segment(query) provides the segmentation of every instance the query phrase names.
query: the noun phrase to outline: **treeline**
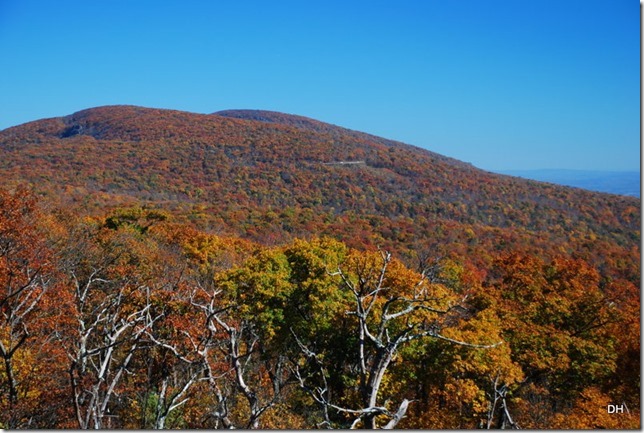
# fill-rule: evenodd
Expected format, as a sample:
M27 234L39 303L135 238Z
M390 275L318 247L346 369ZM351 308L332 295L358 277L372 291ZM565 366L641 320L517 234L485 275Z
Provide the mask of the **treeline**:
M638 286L627 278L608 277L586 261L567 254L536 255L499 250L490 252L489 266L483 267L464 256L418 253L415 262L403 261L383 249L358 249L329 237L312 237L269 245L203 232L157 209L134 207L116 209L101 217L89 217L41 203L28 190L0 191L0 428L346 428L350 427L445 428L640 428L640 306ZM626 406L628 414L608 414L609 404Z

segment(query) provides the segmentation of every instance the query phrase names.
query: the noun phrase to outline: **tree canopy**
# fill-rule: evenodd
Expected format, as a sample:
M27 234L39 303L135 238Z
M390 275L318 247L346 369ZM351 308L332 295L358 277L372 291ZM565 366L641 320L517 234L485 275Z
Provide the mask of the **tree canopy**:
M537 255L518 251L492 252L489 268L465 256L418 253L414 262L381 248L355 248L330 237L307 237L270 245L204 232L159 210L140 206L116 209L101 216L81 216L71 211L43 207L26 188L0 194L0 428L352 428L639 428L639 290L633 282L615 272L610 278L591 262L566 254ZM607 405L626 405L628 414L609 414Z

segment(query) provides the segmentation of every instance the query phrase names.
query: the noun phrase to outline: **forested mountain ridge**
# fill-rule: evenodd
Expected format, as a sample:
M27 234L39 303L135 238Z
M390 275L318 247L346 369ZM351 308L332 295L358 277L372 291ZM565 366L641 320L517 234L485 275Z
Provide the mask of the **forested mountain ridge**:
M87 201L100 205L137 201L168 204L229 233L261 237L266 230L300 234L303 223L313 225L305 231L325 232L339 218L353 216L361 222L353 227L381 234L386 241L399 242L391 232L391 221L395 221L413 237L427 237L437 223L451 223L479 232L486 229L518 232L527 237L545 237L560 244L590 232L623 246L637 245L640 220L638 199L588 192L489 173L464 163L419 148L295 116L251 110L208 115L126 106L113 106L85 110L69 116L34 122L0 131L0 174L5 183L28 182L41 191L66 200ZM231 218L218 218L225 213Z
M640 428L640 200L498 175L420 148L298 116L257 110L229 110L208 115L130 106L110 106L85 110L63 117L40 120L0 131L0 428L392 428ZM629 413L616 415L606 409L619 405Z

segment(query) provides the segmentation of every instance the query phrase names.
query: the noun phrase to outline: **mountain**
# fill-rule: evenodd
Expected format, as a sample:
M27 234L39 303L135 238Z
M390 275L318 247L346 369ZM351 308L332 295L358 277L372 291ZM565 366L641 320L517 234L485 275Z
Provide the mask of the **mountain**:
M589 190L629 196L640 197L640 172L636 171L616 171L582 170L542 169L536 170L511 170L497 171L499 173L563 185L577 187Z
M480 263L488 262L493 252L516 249L538 252L574 253L604 267L615 261L626 260L630 265L619 273L639 276L640 202L638 198L604 194L487 172L460 161L418 147L335 126L304 117L257 110L228 110L207 115L131 106L106 106L81 111L67 116L35 121L0 131L0 186L10 188L25 182L57 206L74 207L98 214L120 206L142 205L166 209L178 219L214 232L235 234L266 243L315 234L329 234L357 246L383 246L411 258L423 251L433 256L456 255Z
M205 114L127 106L108 106L23 124L0 132L0 311L0 334L6 347L0 369L0 424L13 428L249 428L392 427L400 420L400 428L639 428L640 362L641 199L597 192L488 172L428 150L295 115L255 110L234 110ZM630 407L631 413L613 417L605 407Z

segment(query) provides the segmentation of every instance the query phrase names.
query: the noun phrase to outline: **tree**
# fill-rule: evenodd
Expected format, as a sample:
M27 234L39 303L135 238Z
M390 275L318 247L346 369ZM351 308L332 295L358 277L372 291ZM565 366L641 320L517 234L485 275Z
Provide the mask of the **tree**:
M338 279L338 288L350 294L353 301L345 305L345 314L352 318L351 324L349 356L353 357L342 371L332 371L326 365L325 354L321 351L315 351L294 332L293 336L304 357L293 364L293 370L301 386L322 409L324 420L322 424L330 427L338 424L353 427L362 426L368 428L394 428L406 414L410 401L392 392L386 396L382 396L382 386L386 379L390 365L399 354L402 347L420 339L430 338L472 348L491 348L501 343L479 344L457 340L446 335L445 331L463 316L465 309L459 305L461 300L442 286L428 284L423 275L410 271L384 251L373 253L352 253L344 264L345 269L339 267L331 274ZM337 374L356 375L348 381L353 387L354 395L344 398L339 391L330 385L330 380ZM399 401L394 411L388 407L390 400Z
M98 221L86 221L72 227L65 247L60 250L60 265L68 277L68 285L73 301L73 314L76 324L67 328L58 338L66 351L69 361L68 373L74 411L79 429L112 427L111 418L115 411L113 401L133 359L144 347L146 334L162 316L162 312L154 308L155 284L163 284L163 280L151 279L153 256L147 248L140 232L130 227L105 227Z
M0 419L6 428L17 428L23 426L26 414L19 411L19 401L27 392L24 386L27 381L28 371L21 371L16 360L20 358L22 351L26 357L35 349L31 344L39 330L34 326L38 315L42 298L52 284L54 270L50 259L51 253L37 226L38 211L35 198L28 190L19 187L13 194L0 189L0 355L2 359L2 366L0 372L0 407L3 414Z
M191 304L201 311L207 335L201 339L199 353L202 357L206 372L205 377L216 397L218 408L210 414L227 428L239 428L256 429L260 427L260 419L266 411L272 408L279 402L282 390L288 379L284 366L286 357L279 356L274 359L265 356L263 344L253 321L234 317L238 306L234 304L221 305L218 293L196 293ZM239 391L246 402L245 408L231 408L231 400L235 399L233 392ZM225 367L223 373L217 371L217 367L221 368L223 362Z
M609 330L620 318L612 298L603 289L598 272L587 263L578 259L555 257L548 261L530 255L518 254L507 254L497 260L489 278L488 285L478 296L493 304L500 319L504 337L512 349L512 359L521 366L526 379L514 387L514 395L521 398L517 403L521 426L532 428L551 428L555 414L572 401L578 400L581 394L600 383L606 383L616 370L616 335Z
M181 410L192 398L191 390L202 378L205 369L192 336L200 334L194 331L201 326L196 316L191 313L189 303L183 295L189 293L190 287L183 281L178 281L174 284L153 287L154 294L150 301L151 309L156 312L156 319L152 325L143 330L140 350L146 356L134 359L131 368L139 374L129 384L136 402L130 410L134 411L138 409L140 413L139 423L130 425L144 429L185 428L187 420L183 418Z

